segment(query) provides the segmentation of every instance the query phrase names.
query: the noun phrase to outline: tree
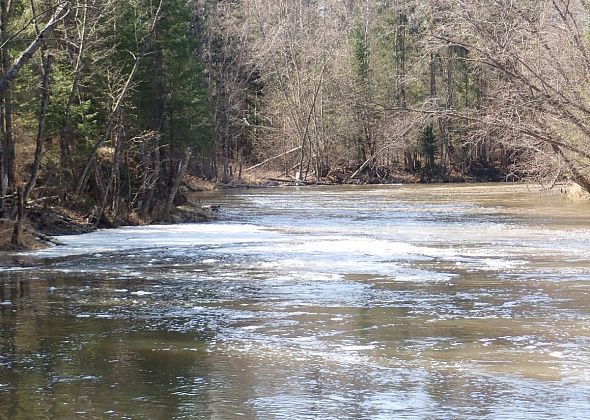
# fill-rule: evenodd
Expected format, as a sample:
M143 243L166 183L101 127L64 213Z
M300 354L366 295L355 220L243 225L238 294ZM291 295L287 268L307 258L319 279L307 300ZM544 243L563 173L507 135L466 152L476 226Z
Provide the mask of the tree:
M588 15L588 9L584 2L559 0L508 2L495 2L481 0L473 2L461 1L448 18L455 24L449 26L442 37L447 41L470 50L471 59L492 70L496 76L489 91L489 105L476 116L482 135L492 135L502 141L506 147L518 152L521 160L520 169L521 173L549 176L553 181L565 176L571 178L590 191L589 173L590 129L589 121L590 107L586 74L590 68L590 56L584 22Z
M165 219L174 204L180 180L189 166L188 156L201 157L212 142L209 106L202 70L196 53L197 43L191 7L183 0L153 1L91 0L62 1L50 6L38 0L13 0L10 4L3 2L2 38L3 70L0 81L5 94L2 110L3 141L0 150L0 168L3 187L0 204L14 207L15 199L6 193L25 180L23 199L54 199L54 193L64 205L85 206L93 223L126 221L131 213L142 213L146 219ZM15 161L11 127L18 123L19 151ZM12 65L6 65L8 53L22 51ZM11 100L18 110L18 119L13 119ZM38 100L36 93L40 83L42 89ZM35 153L27 152L34 145Z

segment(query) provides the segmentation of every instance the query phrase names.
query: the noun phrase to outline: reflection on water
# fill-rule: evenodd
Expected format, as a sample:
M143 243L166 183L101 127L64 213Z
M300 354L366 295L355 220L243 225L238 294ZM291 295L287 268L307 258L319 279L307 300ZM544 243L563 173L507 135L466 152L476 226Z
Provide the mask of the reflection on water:
M0 271L0 419L39 418L462 418L587 418L590 406L590 205L545 198L520 186L474 186L346 187L237 191L204 197L223 204L223 222L209 224L118 229L62 239L68 246L12 256Z

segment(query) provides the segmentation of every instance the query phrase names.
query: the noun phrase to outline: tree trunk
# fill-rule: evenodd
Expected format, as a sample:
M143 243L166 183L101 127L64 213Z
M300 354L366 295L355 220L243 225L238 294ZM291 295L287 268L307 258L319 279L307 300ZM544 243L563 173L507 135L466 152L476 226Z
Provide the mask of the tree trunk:
M323 82L324 73L328 62L324 61L319 77L319 80L315 88L311 106L308 113L304 130L300 145L301 152L298 167L298 176L296 177L297 181L305 180L305 176L303 179L299 179L303 176L303 170L305 150L306 141L309 136L309 130L312 119L313 114L316 106L317 101Z
M165 215L167 216L171 213L173 206L174 200L178 191L178 189L186 172L190 159L192 154L190 146L186 146L185 155L183 160L179 164L176 176L173 184L168 196L165 211Z
M160 148L156 145L155 149L151 154L153 157L149 159L153 166L152 174L146 177L143 188L144 192L140 211L143 218L151 217L152 203L154 196L154 192L162 171L161 164ZM148 167L143 170L147 171Z
M440 136L440 174L441 180L444 180L446 173L446 168L449 158L450 141L449 136L449 118L446 113L452 108L454 97L454 48L451 44L447 48L448 53L447 62L445 113L445 115L441 118L439 118Z
M87 27L88 5L88 0L86 0L84 3L80 43L75 65L72 85L69 93L65 111L64 118L60 132L60 159L61 171L60 175L61 181L61 190L62 199L66 198L68 190L69 181L69 159L70 147L68 137L70 130L72 109L75 99L81 77L82 69L82 59L85 51L87 40Z
M4 169L3 174L3 188L5 189L14 187L16 182L15 169L15 151L13 126L11 93L9 89L3 91L3 104L4 128L3 161L3 165Z
M11 91L8 88L2 91L3 125L2 130L4 135L1 156L2 160L1 164L3 169L0 171L1 195L4 196L9 186L14 188L15 182L15 168L14 163L15 157L13 127ZM2 56L2 66L3 74L7 73L10 66L10 62L9 52L7 47L8 37L8 17L9 13L8 9L7 0L1 0L1 12L0 24L2 48L0 52Z
M46 117L49 103L50 91L50 78L53 58L50 54L44 61L43 68L43 75L40 110L38 121L38 130L36 142L36 148L30 178L25 187L23 198L25 202L36 184L37 178L42 156L45 139L45 135Z
M431 100L435 98L437 94L436 75L436 65L435 54L430 52L429 71L430 81L429 88L430 98Z
M14 225L13 232L11 240L12 245L16 247L22 247L22 226L24 218L24 208L25 208L23 192L19 186L17 193L17 213L16 220Z
M396 30L396 41L395 45L396 51L396 81L398 101L400 108L405 109L407 105L405 81L406 75L406 20L407 18L404 13L398 11L398 20Z
M119 116L117 125L115 129L114 144L114 151L112 167L112 189L113 189L111 202L113 218L115 225L118 223L118 218L120 210L120 205L122 200L121 187L121 157L124 140L124 116L122 111Z
M4 181L6 178L5 174L4 155L4 137L3 134L1 139L0 137L0 217L4 209L4 197L6 194L6 186ZM2 108L0 105L0 125L4 125L4 112L2 112ZM4 134L4 130L0 127L0 133Z

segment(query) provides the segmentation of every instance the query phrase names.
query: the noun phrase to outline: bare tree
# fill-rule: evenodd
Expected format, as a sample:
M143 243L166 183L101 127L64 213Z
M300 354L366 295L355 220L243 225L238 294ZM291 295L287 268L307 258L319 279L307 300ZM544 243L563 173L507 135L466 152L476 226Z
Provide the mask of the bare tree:
M587 6L582 1L550 0L527 2L476 0L478 1L459 1L449 14L447 30L439 37L445 41L469 49L472 59L496 72L493 87L488 91L490 105L477 116L481 132L491 133L503 141L507 147L519 151L520 158L529 158L524 164L527 173L546 174L545 167L550 166L552 175L567 176L589 190L590 112L587 75L590 68L590 53L585 31L588 14ZM538 156L544 156L543 165L539 166Z

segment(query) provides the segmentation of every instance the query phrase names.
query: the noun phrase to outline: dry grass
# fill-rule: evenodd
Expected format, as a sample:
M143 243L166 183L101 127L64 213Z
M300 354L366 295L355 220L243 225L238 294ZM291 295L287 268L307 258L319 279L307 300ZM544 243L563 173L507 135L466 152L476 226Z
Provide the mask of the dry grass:
M4 222L0 222L0 250L2 250L9 249L13 230L13 227L11 223Z
M188 175L185 175L183 181L188 187L194 191L212 191L217 190L217 184L213 182L200 178Z
M131 211L127 216L126 220L129 225L136 226L142 226L148 224L146 220L141 217L136 211Z
M575 183L570 183L565 186L564 191L568 198L573 201L586 201L590 200L590 193L583 189L579 184Z

